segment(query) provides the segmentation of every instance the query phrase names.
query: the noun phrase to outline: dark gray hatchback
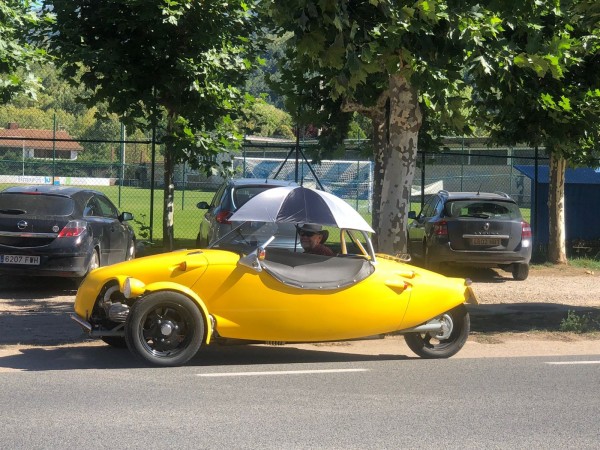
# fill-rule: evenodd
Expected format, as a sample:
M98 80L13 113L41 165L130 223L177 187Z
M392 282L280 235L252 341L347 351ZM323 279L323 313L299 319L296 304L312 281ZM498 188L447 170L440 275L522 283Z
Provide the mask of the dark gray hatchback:
M124 212L120 214L117 209L103 193L85 188L40 185L8 188L0 193L0 273L11 273L19 275L71 277L80 278L96 267L131 259L135 256L135 235L133 229L125 222L134 218L131 213Z
M530 225L524 221L518 206L514 200L504 193L462 192L441 191L429 198L418 215L411 211L408 217L415 220L408 226L408 250L412 257L422 260L428 268L437 269L442 264L452 264L481 267L497 267L510 271L515 279L524 280L528 277L532 248L532 235Z

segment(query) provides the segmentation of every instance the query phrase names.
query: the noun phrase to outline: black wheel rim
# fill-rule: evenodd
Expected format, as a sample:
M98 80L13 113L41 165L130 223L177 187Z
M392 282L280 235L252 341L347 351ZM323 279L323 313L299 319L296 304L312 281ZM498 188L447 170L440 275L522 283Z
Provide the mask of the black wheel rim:
M150 310L141 318L139 328L139 339L145 351L158 358L167 358L175 356L186 349L192 340L194 329L194 324L191 314L181 305L169 303L160 303Z

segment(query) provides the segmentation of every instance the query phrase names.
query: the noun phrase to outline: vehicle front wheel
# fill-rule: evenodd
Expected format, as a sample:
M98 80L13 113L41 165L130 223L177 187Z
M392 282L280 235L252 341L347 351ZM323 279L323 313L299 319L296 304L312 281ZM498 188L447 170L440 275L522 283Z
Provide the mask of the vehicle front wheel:
M464 304L459 306L445 313L439 318L444 324L443 330L435 332L419 333L409 333L403 336L409 348L416 354L421 357L430 359L445 358L451 357L459 351L464 345L468 337L470 329L470 320L469 315Z
M527 264L519 264L515 263L512 267L512 274L514 279L517 280L522 281L527 279L529 272L529 265Z
M204 318L198 306L187 297L179 293L163 291L152 293L134 303L128 316L125 327L125 337L127 345L131 352L146 362L158 366L176 366L184 364L198 352L204 340L205 331Z

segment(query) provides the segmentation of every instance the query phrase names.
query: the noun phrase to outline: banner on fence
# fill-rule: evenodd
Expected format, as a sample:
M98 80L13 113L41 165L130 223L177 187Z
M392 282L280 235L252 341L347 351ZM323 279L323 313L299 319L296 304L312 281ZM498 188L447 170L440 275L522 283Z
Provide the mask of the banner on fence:
M66 185L89 186L109 186L115 184L115 178L102 178L80 177L60 177L38 176L28 176L2 175L0 179L2 183L11 184L9 183L18 184L43 184Z

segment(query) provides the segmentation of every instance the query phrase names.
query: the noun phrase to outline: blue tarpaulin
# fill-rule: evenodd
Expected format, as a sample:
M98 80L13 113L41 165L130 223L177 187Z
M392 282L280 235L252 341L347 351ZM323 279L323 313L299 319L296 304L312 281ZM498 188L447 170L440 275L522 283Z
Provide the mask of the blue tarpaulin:
M600 168L568 168L565 173L565 217L566 241L581 240L600 240ZM535 227L536 234L533 241L539 244L547 244L549 240L549 230L548 226L549 214L548 206L549 182L549 166L538 166L538 197L536 202L537 216L538 223ZM515 168L533 181L531 191L534 192L535 166L528 166L516 165ZM535 210L532 202L532 219Z

